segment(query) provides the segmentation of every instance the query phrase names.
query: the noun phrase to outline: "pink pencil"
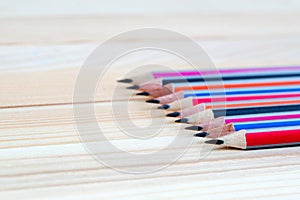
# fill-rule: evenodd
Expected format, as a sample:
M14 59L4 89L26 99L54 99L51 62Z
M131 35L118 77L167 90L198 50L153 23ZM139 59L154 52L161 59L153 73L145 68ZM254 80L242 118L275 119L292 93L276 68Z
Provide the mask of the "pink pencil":
M256 74L260 75L261 74L265 74L270 75L279 74L287 72L290 73L299 70L300 67L280 67L276 68L272 67L270 68L256 68L248 69L250 68L242 69L227 70L213 71L209 71L209 73L206 73L206 71L201 72L198 72L198 75L189 76L190 73L177 73L177 75L182 77L175 77L176 80L181 78L181 79L186 77L187 78L198 77L201 75L204 77L210 78L215 77L218 73L222 76L228 76L235 77L244 76L248 74L251 75ZM164 90L164 85L162 84L165 80L167 83L169 78L171 78L170 83L172 83L171 79L175 78L171 76L172 77L164 77L164 81L160 78L145 82L139 85L137 85L131 86L126 88L131 89L137 89L150 93L154 93L154 96L157 96L157 92L161 92L158 90ZM188 75L184 76L182 74L187 74ZM161 93L164 94L170 94L168 93ZM175 73L171 73L172 76Z

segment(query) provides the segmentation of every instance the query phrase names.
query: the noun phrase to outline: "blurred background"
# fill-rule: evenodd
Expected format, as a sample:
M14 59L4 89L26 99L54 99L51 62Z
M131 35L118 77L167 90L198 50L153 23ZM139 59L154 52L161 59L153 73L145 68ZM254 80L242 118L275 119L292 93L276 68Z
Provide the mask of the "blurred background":
M165 28L180 32L194 38L215 39L250 37L251 38L261 36L269 37L284 36L295 36L300 33L298 24L300 9L300 2L296 0L251 0L246 1L232 0L189 0L183 1L161 0L148 1L144 0L111 1L83 0L66 0L62 1L58 0L49 1L41 0L33 0L23 1L19 0L7 1L1 0L0 5L1 35L0 42L5 43L13 43L22 42L35 43L64 42L70 41L77 42L98 41L129 30L146 27Z
M249 12L266 13L278 12L285 13L295 13L299 12L300 4L298 0L253 0L249 1L229 0L225 1L221 0L187 0L183 1L175 0L155 0L151 1L143 0L128 0L124 1L116 0L107 1L101 0L54 0L50 1L40 0L28 0L26 1L16 0L10 1L1 1L1 16L42 16L65 15L93 15L114 14L118 15L123 14L138 14L142 15L157 14L188 14L211 13L245 13Z
M212 58L217 66L266 65L295 64L300 63L295 55L299 53L300 43L300 28L299 24L300 14L300 1L294 0L251 0L246 1L232 0L188 0L184 1L160 0L149 1L143 0L112 1L86 0L54 0L50 1L42 0L31 0L23 1L19 0L5 1L1 0L0 5L0 50L28 58L25 62L14 63L14 57L0 57L0 62L7 64L0 66L2 70L8 71L16 69L21 70L58 68L71 66L76 67L80 66L89 53L100 43L120 33L139 28L161 28L179 32L199 42ZM67 56L74 52L72 58ZM35 67L36 63L40 67ZM34 57L35 62L31 61Z

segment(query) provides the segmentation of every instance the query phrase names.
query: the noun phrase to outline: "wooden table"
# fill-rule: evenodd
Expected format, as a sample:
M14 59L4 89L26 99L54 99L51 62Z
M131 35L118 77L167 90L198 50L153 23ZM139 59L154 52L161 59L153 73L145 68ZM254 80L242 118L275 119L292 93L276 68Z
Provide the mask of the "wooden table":
M119 17L112 16L68 17L30 17L0 18L1 29L0 36L0 92L0 130L0 195L1 199L24 199L45 198L58 199L105 199L112 198L133 199L169 199L178 198L213 199L284 198L300 198L300 148L296 147L290 148L247 151L217 147L202 159L200 151L203 147L202 140L196 139L182 156L175 162L167 167L152 173L133 174L129 173L121 173L103 165L94 159L85 149L76 130L73 109L73 91L77 75L84 61L97 45L114 35L136 28L155 27L171 29L191 37L204 47L217 67L292 65L300 64L300 28L299 23L300 15L292 14L279 15L273 14L204 15L162 16L149 17L145 16ZM183 69L184 65L176 60L157 56L133 57L125 59L107 75L109 81L105 82L106 93L97 93L95 106L97 119L105 129L104 133L107 138L121 147L132 152L143 153L159 149L168 139L173 140L174 132L178 125L173 126L171 120L167 121L167 125L157 139L156 143L143 143L139 146L123 134L114 123L110 100L110 96L115 87L121 88L117 96L120 106L125 106L132 91L124 89L126 85L116 85L116 81L124 71L142 60L145 64L154 62L163 63L167 61L177 67ZM144 103L145 98L133 96L130 105L133 122L146 126L151 118L148 110L154 110L154 106ZM186 132L186 137L192 137L193 132ZM162 111L156 115L164 120ZM113 154L107 153L108 157L114 158ZM134 166L143 169L149 166ZM159 162L154 167L161 166Z

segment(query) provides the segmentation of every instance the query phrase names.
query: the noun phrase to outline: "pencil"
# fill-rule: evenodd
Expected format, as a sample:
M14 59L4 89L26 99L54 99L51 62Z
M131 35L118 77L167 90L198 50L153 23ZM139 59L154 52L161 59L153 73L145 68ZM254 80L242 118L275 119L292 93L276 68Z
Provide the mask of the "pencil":
M219 76L214 75L212 76L190 76L186 77L182 76L178 77L168 77L161 79L155 79L141 84L128 87L126 88L129 89L137 89L149 92L150 91L161 89L164 85L176 83L191 83L198 82L196 83L204 82L219 81L246 80L254 79L257 80L263 79L286 78L299 77L300 75L299 71L292 70L292 71L285 72L287 71L270 71L263 73L260 72L248 74L242 73L232 74L226 75L223 74Z
M155 71L150 73L140 74L137 75L129 78L125 78L120 80L118 80L118 82L127 83L139 84L156 79L167 77L190 76L200 76L207 75L222 74L226 74L247 73L266 72L271 71L269 72L285 71L300 70L300 66L273 66L271 67L252 67L232 69L208 70L196 70L164 71Z
M299 78L291 77L293 78L275 78L270 80L266 79L265 79L258 81L254 79L246 80L243 81L239 80L238 81L234 80L224 81L223 83L217 82L197 82L193 83L185 84L180 83L168 84L156 90L147 92L143 95L147 96L151 96L155 98L174 93L181 91L193 91L200 90L204 91L223 90L238 88L259 88L264 87L293 86L300 85L300 82Z
M235 116L229 116L219 117L208 122L201 124L190 126L185 128L186 130L201 131L199 130L206 131L209 129L220 127L224 125L225 124L235 123L252 122L267 121L276 120L280 120L291 119L300 118L300 109L299 111L283 112L262 113L258 114L241 115Z
M270 67L246 67L233 69L231 68L227 69L213 70L195 70L177 71L179 72L173 71L167 71L153 72L153 78L162 78L169 77L188 76L196 76L218 74L227 74L242 73L246 73L265 72L269 71L273 72L280 71L285 71L300 70L300 66L274 66Z
M195 97L200 97L213 96L224 95L228 96L241 95L260 94L264 94L281 93L287 93L292 92L290 93L299 92L300 90L300 85L297 85L293 86L282 86L254 88L236 88L225 90L226 91L214 90L209 92L205 92L201 90L193 91L179 91L183 93L183 98L190 97L190 96Z
M206 76L202 77L197 76L189 77L184 77L166 78L162 79L162 85L164 85L172 83L189 83L198 82L219 81L241 80L256 79L254 80L264 79L268 79L281 78L286 77L284 78L295 77L299 77L300 73L293 70L294 71L288 72L286 72L282 71L278 73L271 72L264 74L259 73L257 74L252 74L254 73L248 74L235 74L231 75L211 76Z
M250 88L239 88L227 89L223 91L217 90L213 90L208 92L203 90L189 91L181 91L174 93L162 96L157 98L146 100L147 103L166 104L183 99L189 97L199 98L201 97L226 96L253 94L263 94L282 93L289 92L293 93L296 92L300 92L300 85L295 85L297 86L278 86L272 87Z
M226 104L224 104L224 102L219 103L221 104L214 103L210 103L210 105L206 105L206 109L215 109L220 108L218 109L233 108L240 108L252 106L256 107L260 106L264 106L281 105L298 104L300 103L300 99L298 98L288 98L284 99L273 99L267 100L249 101L244 101L234 102Z
M239 123L235 123L223 124L222 126L211 128L210 128L204 132L207 134L203 134L203 132L197 133L193 136L198 137L206 137L215 138L226 135L230 134L237 131L243 130L260 129L265 128L286 127L296 126L300 126L300 119L297 119L293 118L295 119L275 120L267 121Z
M295 126L300 126L300 119L286 119L284 120L272 120L265 122L267 121L255 122L249 122L237 123L233 123L234 129L236 131L242 130L245 129L245 130L252 129L267 128L278 127Z
M265 95L245 96L247 95L239 96L217 96L209 98L189 98L188 97L186 101L181 100L176 103L171 103L171 104L167 106L159 107L161 109L167 108L170 110L174 109L172 110L178 109L181 104L181 102L186 102L184 106L193 106L203 103L210 103L212 104L218 102L229 102L229 103L237 101L241 101L242 105L244 105L242 101L258 100L269 99L290 98L295 98L300 97L300 93L299 92L293 93L287 92L289 93L269 94ZM187 101L191 101L188 105ZM224 108L224 104L220 104L223 106ZM175 117L180 116L178 115L176 116L172 116ZM209 105L208 108L210 107Z
M300 103L300 99L298 98L289 98L285 99L272 99L253 101L247 101L227 102L228 103L222 102L219 104L215 102L211 103L202 103L201 105L204 109L216 109L243 108L252 106L256 107L263 106L286 105L294 104L298 104ZM182 110L173 112L166 115L168 117L187 117L191 115L195 115L200 112L198 112L198 107L190 107ZM187 113L185 114L182 113Z
M300 126L292 126L290 127L279 127L262 129L246 130L241 130L225 136L215 139L205 141L205 143L210 144L224 145L230 147L242 149L251 149L272 148L283 147L296 146L300 145Z
M300 85L300 81L299 78L275 78L270 80L269 79L265 79L258 81L254 79L247 80L243 81L226 81L222 84L219 82L203 83L199 82L201 83L195 82L197 83L183 84L178 83L176 84L171 84L169 87L171 88L172 92L184 91L207 90L215 90L217 89L222 90L237 88L245 88L264 87L285 86L291 86Z
M175 122L186 123L192 123L197 124L201 123L208 122L216 118L224 116L234 116L250 114L273 113L271 112L282 112L299 111L300 109L300 104L289 105L285 105L279 104L280 105L273 106L269 106L249 107L238 108L226 109L213 109L215 110L209 109L190 116L175 121Z

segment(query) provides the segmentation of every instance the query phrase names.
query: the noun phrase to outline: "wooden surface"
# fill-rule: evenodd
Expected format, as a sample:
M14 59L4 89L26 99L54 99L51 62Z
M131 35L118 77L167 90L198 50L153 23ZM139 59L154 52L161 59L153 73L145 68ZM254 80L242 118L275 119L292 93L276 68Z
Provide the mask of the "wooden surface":
M81 65L93 49L103 41L115 34L135 28L154 26L178 31L193 38L203 46L218 68L257 65L295 65L300 64L299 14L278 14L195 15L158 16L152 17L143 16L123 17L106 16L72 17L24 17L0 18L1 29L0 36L0 125L1 132L0 139L0 199L32 199L36 198L63 199L133 199L179 199L188 198L215 199L284 198L297 199L300 194L300 147L253 151L243 151L218 147L203 159L200 152L203 147L202 140L196 139L180 159L168 167L155 172L136 175L118 172L97 162L85 149L76 131L72 105L74 85ZM115 81L124 72L116 67L107 75L109 79L104 85L107 93L97 93L95 106L97 119L103 126L105 136L120 147L133 152L157 150L169 140L173 139L173 132L178 126L167 120L167 125L154 142L142 142L140 146L122 133L114 123L110 101L111 91L116 87L120 88L117 97L121 107L126 105L131 92L124 89L126 85L116 85ZM143 97L134 97L129 104L133 122L143 125L150 123L149 111L155 107L143 103ZM130 57L117 64L122 70L143 60L144 64L155 62L159 63L168 61L178 67L184 68L180 62L172 58L165 59L160 55L139 57ZM162 112L157 112L156 117L164 119ZM185 132L187 136L192 137L192 132ZM136 166L142 169L148 166ZM113 159L114 155L106 154Z

